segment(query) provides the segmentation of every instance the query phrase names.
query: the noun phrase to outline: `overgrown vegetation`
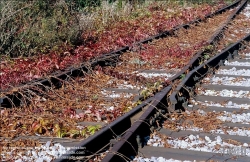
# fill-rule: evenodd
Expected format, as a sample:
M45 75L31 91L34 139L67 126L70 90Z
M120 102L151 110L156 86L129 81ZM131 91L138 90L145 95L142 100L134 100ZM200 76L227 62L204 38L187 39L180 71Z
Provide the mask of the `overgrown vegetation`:
M105 1L95 0L23 0L19 1L15 0L13 1L0 1L0 7L1 11L0 18L0 51L1 57L6 56L11 58L20 57L29 57L38 54L44 53L49 53L49 51L57 51L64 50L66 46L76 46L85 43L89 38L83 39L82 34L88 35L87 33L92 30L98 31L99 33L104 30L104 28L109 27L117 21L136 18L149 13L142 9L153 2L157 2L157 7L164 7L163 3L166 5L174 2L168 1L160 2L153 0L154 1L136 0L109 0ZM173 3L180 2L186 5L191 3L184 1L176 1Z
M23 56L29 56L33 55L37 53L45 53L49 50L57 48L58 46L68 42L74 44L79 40L79 35L81 32L78 23L77 13L72 10L66 2L62 1L1 1L1 16L0 29L1 47L0 51L2 55L3 54L8 55L12 57Z
M102 2L102 6L100 0L51 0L45 0L47 1L39 0L34 1L28 0L24 0L20 1L1 1L0 4L1 13L0 18L0 54L3 55L13 57L31 56L40 53L47 53L51 50L56 51L60 49L62 45L75 46L84 43L80 35L89 31L87 30L97 30L102 28L107 25L110 25L111 19L117 20L119 16L122 17L130 13L131 9L121 1L118 1L115 5L108 2ZM124 4L124 11L119 11L122 7Z

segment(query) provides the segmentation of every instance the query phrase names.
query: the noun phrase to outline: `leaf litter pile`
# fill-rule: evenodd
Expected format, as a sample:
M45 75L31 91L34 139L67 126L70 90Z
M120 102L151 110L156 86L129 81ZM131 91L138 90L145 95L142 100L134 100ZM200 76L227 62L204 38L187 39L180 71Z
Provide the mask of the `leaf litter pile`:
M184 128L182 129L195 127L202 128L204 132L209 132L212 130L216 129L222 125L224 123L219 119L217 117L225 113L221 112L210 112L205 115L200 113L199 111L193 111L188 113L186 112L185 112L182 114L175 114L171 115L171 120L166 120L163 125L164 128L170 129L176 131L178 131L180 126L181 127Z
M248 3L246 7L239 13L227 27L226 31L225 29L224 35L218 43L217 45L217 49L219 52L226 47L236 42L241 39L245 36L250 33L250 4Z
M164 70L170 73L176 73L189 62L198 51L203 50L209 51L213 49L208 43L208 39L211 38L218 28L225 23L226 19L234 10L229 10L220 15L208 19L204 22L197 24L193 25L188 29L181 29L175 32L174 36L171 36L164 38L156 40L147 44L143 44L139 46L132 48L132 50L123 54L121 57L122 63L118 65L114 68L110 67L112 72L114 71L118 72L124 69L130 69L131 72L143 70L153 69Z

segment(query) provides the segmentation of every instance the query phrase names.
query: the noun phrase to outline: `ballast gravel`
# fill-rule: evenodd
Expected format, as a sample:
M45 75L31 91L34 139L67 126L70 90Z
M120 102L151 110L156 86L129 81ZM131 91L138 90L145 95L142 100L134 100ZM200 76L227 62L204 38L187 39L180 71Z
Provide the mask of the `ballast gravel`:
M240 123L243 124L250 124L250 113L235 113L224 111L223 111L220 116L217 117L217 119L219 119L224 122ZM206 112L202 110L197 110L198 113L203 116L207 115L207 112ZM188 111L184 111L188 114L192 113L189 111ZM214 110L213 112L215 112Z
M241 144L240 142L232 140L226 140L228 141L223 140L220 136L215 136L215 140L211 140L210 137L206 136L203 138L198 135L195 135L191 134L191 135L178 138L166 137L162 138L158 135L154 135L148 140L147 145L153 146L156 147L163 147L167 144L171 146L171 148L182 149L184 149L196 151L210 152L217 153L225 153L225 150L234 150L234 155L239 155L250 156L250 148L248 143L245 143Z
M248 104L240 104L234 103L231 101L222 101L221 103L209 101L202 102L200 101L193 101L194 106L195 105L210 106L221 107L230 108L245 109L250 109L250 105Z
M21 147L19 149L18 146L15 150L14 147L11 152L1 152L2 161L3 160L5 160L19 162L26 162L30 161L39 162L49 162L56 158L58 158L62 156L63 154L67 153L70 149L69 147L65 147L58 143L57 143L52 146L50 141L47 142L47 143L39 147L35 147L30 149L30 150L25 149L27 150L20 151ZM17 153L17 156L13 156L13 155L15 151L19 151L21 152ZM8 157L12 157L11 160L6 158Z
M231 61L227 61L227 59L224 63L225 65L236 66L250 66L250 62L245 62ZM246 57L246 59L247 59L247 58Z
M247 128L240 128L236 127L232 128L228 127L223 127L222 129L210 130L210 133L215 134L227 134L232 135L245 136L250 137L250 130ZM177 129L180 130L187 130L199 132L203 132L203 128L196 127L192 126L187 128L181 126L177 126Z
M195 162L197 161L192 161L186 160L182 161L173 159L166 159L162 157L154 157L148 158L140 157L141 156L134 158L132 162Z
M229 112L224 111L224 114L223 115L216 117L219 119L224 122L240 123L243 124L250 124L250 113L246 113L236 114Z
M142 89L146 87L141 86L136 86L128 84L120 84L116 86L118 87L116 88L123 89Z
M237 86L246 87L250 87L250 78L236 77L218 77L212 76L214 77L208 78L209 77L204 78L204 81L206 81L206 83L210 83L214 85L226 85Z
M242 98L246 98L250 99L250 91L243 91L245 90L236 91L224 89L222 91L210 90L199 91L199 93L197 94L208 96L218 96L227 97Z
M250 18L250 4L249 4L245 7L244 11L245 10L246 11L242 13L249 18Z
M106 96L104 97L116 98L125 97L123 98L128 98L133 96L133 94L129 93L117 93L114 91L108 91L104 90L100 92L102 93L102 95Z
M216 73L216 74L231 75L237 75L246 76L250 76L250 69L242 69L238 70L234 67L230 69L219 69Z
M171 77L175 75L176 74L168 73L138 73L137 76L142 76L146 78L162 77L166 77L166 79Z

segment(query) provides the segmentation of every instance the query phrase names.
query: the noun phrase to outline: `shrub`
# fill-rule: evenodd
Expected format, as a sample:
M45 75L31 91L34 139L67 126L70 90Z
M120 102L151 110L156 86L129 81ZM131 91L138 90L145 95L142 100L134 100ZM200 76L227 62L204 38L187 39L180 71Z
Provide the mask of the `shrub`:
M77 14L66 2L62 0L46 1L41 0L35 1L1 1L0 4L1 12L0 19L0 53L4 55L9 55L10 57L25 56L29 56L33 55L37 53L46 53L50 50L62 44L76 44L80 41L79 37L81 32L78 21Z
M129 1L135 5L137 3L143 0L128 0L124 1L120 0L116 1L112 0L107 1L93 0L16 0L11 1L1 1L0 4L0 54L13 58L14 57L29 57L39 53L48 53L52 50L58 50L61 45L74 46L84 44L81 35L93 30L102 31L105 27L109 26L114 22L119 20L129 15L132 10Z
M65 1L71 8L75 10L80 11L86 8L96 7L101 5L101 0L65 0Z
M0 1L0 54L9 57L29 57L41 53L48 53L52 50L59 50L62 46L73 46L82 45L89 40L82 35L91 35L92 31L98 33L94 36L98 38L98 34L110 27L117 22L122 21L120 20L134 19L142 15L149 14L145 8L146 4L157 0L150 1L140 0L108 0L104 1L98 0L12 0ZM156 2L156 9L160 7L164 8L170 3L176 3L185 2L185 4L190 3L194 3L206 1L213 1L211 0L187 1L184 0L180 1L174 1L170 0L168 1L162 1L167 4L159 6Z

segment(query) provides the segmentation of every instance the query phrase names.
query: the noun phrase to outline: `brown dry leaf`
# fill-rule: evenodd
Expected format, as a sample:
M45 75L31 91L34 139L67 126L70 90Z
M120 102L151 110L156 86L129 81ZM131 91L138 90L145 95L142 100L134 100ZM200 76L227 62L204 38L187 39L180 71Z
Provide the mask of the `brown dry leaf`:
M241 145L241 142L235 140L229 139L225 140L224 141L230 144L236 145L237 146Z
M215 150L219 150L221 147L221 145L217 144L214 146Z
M200 142L201 141L205 141L204 138L199 137Z
M238 127L234 127L233 130L234 131L236 131L234 132L238 131L239 128Z
M165 144L164 142L164 147L166 148L170 148L174 147L170 144L166 142Z

